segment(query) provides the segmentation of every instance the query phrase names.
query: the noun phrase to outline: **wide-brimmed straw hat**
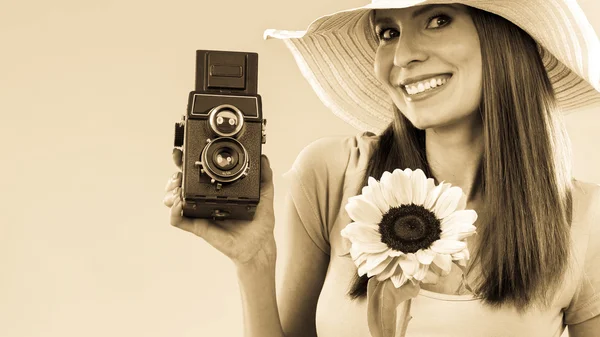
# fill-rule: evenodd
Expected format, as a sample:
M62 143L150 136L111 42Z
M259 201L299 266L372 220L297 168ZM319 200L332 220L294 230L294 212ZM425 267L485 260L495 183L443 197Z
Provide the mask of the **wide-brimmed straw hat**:
M324 104L345 121L359 130L378 133L387 127L393 118L393 103L381 84L375 77L373 68L377 44L369 20L369 12L374 9L404 8L432 4L456 3L473 7L499 15L520 27L537 41L543 62L553 86L559 106L565 114L585 107L600 106L600 44L597 35L576 0L373 0L371 4L323 16L313 21L305 31L294 31L269 29L265 31L264 38L275 38L283 40L292 53L303 74Z

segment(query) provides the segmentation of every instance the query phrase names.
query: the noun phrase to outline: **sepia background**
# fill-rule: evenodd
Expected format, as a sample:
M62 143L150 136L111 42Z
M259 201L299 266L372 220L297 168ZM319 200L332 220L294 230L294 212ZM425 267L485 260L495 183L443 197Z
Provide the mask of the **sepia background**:
M364 5L367 1L274 1L218 1L60 0L52 1L3 1L0 12L0 144L2 156L1 172L0 253L0 337L146 336L242 336L242 319L238 285L231 262L199 238L170 226L167 208L162 204L165 182L176 170L171 159L174 125L185 111L188 94L194 87L195 49L251 51L259 53L259 92L263 99L263 112L268 121L268 140L264 148L274 171L276 218L283 218L281 202L287 187L282 177L303 147L322 136L354 134L358 132L337 118L323 106L301 74L282 41L261 39L266 28L302 30L317 16L348 7ZM573 144L575 177L600 184L600 160L598 156L600 111L583 111L566 117ZM595 0L579 0L596 30L600 32L600 4ZM285 223L277 222L276 233L281 247Z

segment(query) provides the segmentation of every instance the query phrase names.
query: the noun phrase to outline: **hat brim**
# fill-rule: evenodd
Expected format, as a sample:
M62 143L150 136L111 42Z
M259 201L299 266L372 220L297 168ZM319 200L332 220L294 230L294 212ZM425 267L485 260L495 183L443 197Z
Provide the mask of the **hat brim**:
M312 22L305 31L266 30L263 37L282 39L293 55L302 73L324 104L341 118L359 130L378 133L387 127L393 118L393 103L381 84L375 77L373 70L375 52L377 47L369 20L369 12L374 9L391 9L433 4L457 3L473 7L499 15L514 23L533 37L537 42L560 109L565 114L587 107L600 106L600 45L598 38L579 5L573 0L534 0L512 1L466 0L453 1L443 0L378 0L368 5L341 11L321 17Z

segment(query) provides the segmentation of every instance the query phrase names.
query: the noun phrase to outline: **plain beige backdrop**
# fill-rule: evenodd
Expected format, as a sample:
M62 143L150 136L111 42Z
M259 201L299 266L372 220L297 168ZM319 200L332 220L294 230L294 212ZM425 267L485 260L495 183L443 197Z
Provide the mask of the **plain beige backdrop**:
M192 1L86 0L26 1L3 1L0 12L0 146L2 151L0 233L0 337L201 336L242 336L242 320L239 293L232 263L202 240L169 225L168 210L162 203L165 183L176 167L172 164L173 126L185 111L189 91L193 90L195 51L200 48L259 52L259 92L263 99L263 112L268 121L268 141L263 150L270 157L275 176L277 220L283 219L282 199L287 187L281 176L288 169L301 149L316 138L332 135L351 135L357 132L328 111L306 83L282 41L261 39L266 28L304 29L316 16L347 7L363 5L366 1L274 1ZM573 144L575 177L583 180L600 183L600 160L598 156L600 111L585 111L566 117ZM600 31L598 0L580 0L596 31ZM276 234L281 239L286 224L278 220ZM279 247L287 244L279 238Z

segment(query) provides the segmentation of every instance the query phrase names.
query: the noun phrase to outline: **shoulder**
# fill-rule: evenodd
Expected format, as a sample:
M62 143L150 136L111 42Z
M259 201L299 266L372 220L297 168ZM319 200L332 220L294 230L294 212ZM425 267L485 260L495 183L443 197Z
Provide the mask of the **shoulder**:
M573 207L573 214L571 226L571 269L572 284L575 288L571 301L565 313L565 323L570 324L577 324L597 315L600 310L600 270L597 265L600 261L600 184L585 182L574 179L572 191Z
M586 182L574 179L573 182L572 196L573 202L573 226L584 227L587 232L596 232L600 231L600 184Z
M365 166L372 151L373 147L377 142L378 138L374 133L364 132L351 136L342 136L324 137L316 140L307 145L299 154L293 165L294 169L302 171L308 171L327 173L343 172L350 167Z
M345 189L352 188L359 182L362 176L362 172L368 163L372 148L376 143L378 137L370 133L362 133L353 136L327 137L321 138L310 143L300 152L290 170L283 175L289 180L289 192L297 213L308 234L322 251L329 254L329 234L340 214Z

